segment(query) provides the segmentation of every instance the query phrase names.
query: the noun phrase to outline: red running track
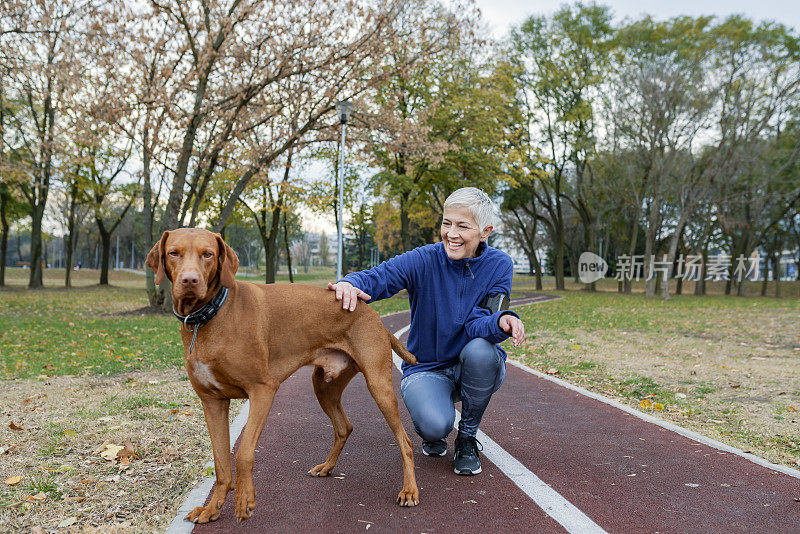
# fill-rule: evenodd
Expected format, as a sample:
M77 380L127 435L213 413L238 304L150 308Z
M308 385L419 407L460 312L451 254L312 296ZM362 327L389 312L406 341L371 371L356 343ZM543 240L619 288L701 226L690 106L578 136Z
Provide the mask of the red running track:
M483 420L481 431L607 532L687 532L800 533L800 483L798 479L697 442L509 364L506 382L494 396ZM308 369L303 369L282 384L257 448L254 471L257 506L252 518L237 526L233 513L235 497L231 491L218 522L194 526L195 533L228 532L401 532L564 532L564 528L546 513L496 466L484 458L484 473L470 478L453 474L451 459L455 431L450 436L448 457L425 458L407 412L401 405L401 417L413 442L421 502L416 508L400 508L393 502L402 484L401 461L395 440L366 388L361 374L356 377L343 395L343 406L355 428L342 453L333 476L320 479L309 477L305 471L325 459L332 443L331 423L316 402ZM393 333L408 323L408 314L386 316L384 321ZM395 372L395 388L399 400L399 372Z

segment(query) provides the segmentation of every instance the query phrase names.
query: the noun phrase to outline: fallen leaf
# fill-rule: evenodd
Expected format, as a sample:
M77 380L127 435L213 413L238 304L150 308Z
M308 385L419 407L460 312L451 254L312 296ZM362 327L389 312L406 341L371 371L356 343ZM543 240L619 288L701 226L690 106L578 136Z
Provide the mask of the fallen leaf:
M99 447L93 451L93 454L97 454L104 450L106 447L110 442L108 441L104 441L104 443ZM106 418L101 418L100 421L104 420Z
M137 456L136 455L132 444L129 439L125 444L124 448L117 453L117 457L122 458L128 457L129 458Z
M640 407L643 408L648 408L652 406L652 401L651 401L648 399L644 399L640 401Z
M21 476L14 476L7 478L5 481L6 484L10 486L19 484L22 481L23 477Z
M787 411L796 412L799 410L793 406L789 406Z
M26 499L29 501L42 501L46 499L46 494L42 492L40 492L34 495L29 495Z
M76 523L78 518L73 516L66 519L65 519L58 524L58 528L65 528L70 526Z
M559 373L558 369L554 368L551 368L546 371L546 374L551 375L555 375Z
M25 430L23 428L15 424L13 420L12 420L9 425L10 430L19 431Z
M109 443L106 447L104 451L100 453L100 456L105 459L112 462L116 460L118 453L124 449L124 447L120 445L117 445Z
M131 461L129 456L123 456L120 460L119 468L119 472L121 472L130 468L131 466Z
M653 409L657 411L660 411L664 409L664 405L660 403L654 403L653 405Z

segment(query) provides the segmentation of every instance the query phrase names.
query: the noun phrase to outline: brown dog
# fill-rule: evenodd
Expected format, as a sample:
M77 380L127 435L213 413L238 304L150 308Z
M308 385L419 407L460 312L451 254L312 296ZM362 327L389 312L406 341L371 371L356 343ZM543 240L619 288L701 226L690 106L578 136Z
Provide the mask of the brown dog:
M408 363L416 364L416 358L383 326L377 313L368 306L359 306L355 312L343 310L334 293L322 288L294 284L260 285L234 280L239 258L219 235L200 229L184 228L165 232L148 255L146 263L156 274L156 284L165 276L173 282L172 298L175 315L188 316L181 328L187 372L192 385L201 400L212 443L217 485L208 506L195 508L185 518L198 524L218 519L227 494L233 487L228 416L230 398L250 399L250 410L236 459L237 474L235 488L236 515L239 521L249 518L256 504L252 475L255 448L279 385L302 366L314 365L313 384L318 401L333 423L334 445L326 461L308 471L312 476L326 476L331 472L353 427L342 409L340 401L343 390L357 372L363 371L368 388L397 439L403 459L403 487L396 500L403 506L418 505L419 493L416 483L411 443L402 425L392 383L392 349Z

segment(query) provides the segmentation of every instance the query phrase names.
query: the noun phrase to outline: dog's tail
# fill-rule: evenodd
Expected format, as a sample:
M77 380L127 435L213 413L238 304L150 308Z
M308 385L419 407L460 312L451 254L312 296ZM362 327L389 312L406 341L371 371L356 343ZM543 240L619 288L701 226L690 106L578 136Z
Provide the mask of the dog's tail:
M397 337L387 330L387 334L389 337L392 348L395 353L404 361L410 365L416 365L418 362L415 356L410 352L406 348L402 343Z

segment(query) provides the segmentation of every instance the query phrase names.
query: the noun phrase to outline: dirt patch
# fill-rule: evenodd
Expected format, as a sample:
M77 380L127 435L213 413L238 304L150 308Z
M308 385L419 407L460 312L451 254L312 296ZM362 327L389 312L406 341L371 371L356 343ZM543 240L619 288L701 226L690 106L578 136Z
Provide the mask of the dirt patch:
M39 527L52 532L64 524L76 532L104 531L147 532L160 531L172 520L188 489L201 477L204 464L211 459L211 448L200 404L182 370L136 372L108 377L78 377L68 376L40 379L3 381L0 392L0 530L19 532ZM236 415L241 403L232 404L231 417Z

